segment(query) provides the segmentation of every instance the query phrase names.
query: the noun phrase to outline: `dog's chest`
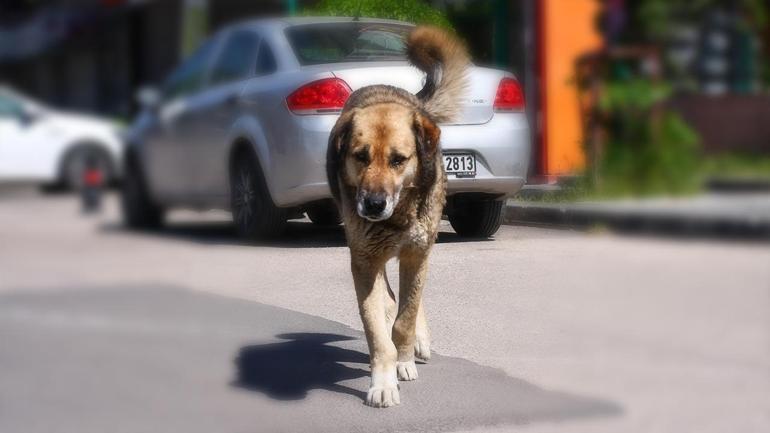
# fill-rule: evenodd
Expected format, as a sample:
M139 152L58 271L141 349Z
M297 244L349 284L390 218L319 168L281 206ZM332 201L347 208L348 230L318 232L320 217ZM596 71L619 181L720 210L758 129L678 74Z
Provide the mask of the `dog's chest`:
M426 219L419 219L414 222L404 234L403 244L411 246L426 247L433 243L436 232L436 230L430 222Z

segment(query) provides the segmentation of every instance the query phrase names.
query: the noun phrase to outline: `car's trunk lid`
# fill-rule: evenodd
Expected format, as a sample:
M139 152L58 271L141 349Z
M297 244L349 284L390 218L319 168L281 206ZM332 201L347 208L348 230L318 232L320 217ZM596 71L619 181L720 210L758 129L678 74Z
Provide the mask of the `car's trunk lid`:
M383 84L402 88L412 93L417 93L424 86L425 74L414 67L402 62L391 64L381 62L376 64L369 63L363 64L359 63L335 65L331 72L337 77L343 80L354 90L370 85ZM469 72L469 87L461 102L462 106L462 112L460 117L454 124L478 124L485 123L490 120L493 114L493 105L498 84L505 73L500 71L472 66Z

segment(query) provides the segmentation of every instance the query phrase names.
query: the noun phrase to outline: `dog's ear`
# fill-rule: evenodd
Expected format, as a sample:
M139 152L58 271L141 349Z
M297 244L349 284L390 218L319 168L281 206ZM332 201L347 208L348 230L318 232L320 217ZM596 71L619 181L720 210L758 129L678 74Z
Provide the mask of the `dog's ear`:
M420 156L424 156L428 159L432 159L436 157L439 149L440 129L431 118L424 114L419 113L415 113L414 120L414 131L418 148L418 152Z
M339 177L340 170L343 166L349 143L356 109L353 109L342 114L338 119L330 134L327 150L326 170L327 174L327 179L333 198L338 201L340 200Z
M435 162L440 150L439 139L440 141L440 129L433 120L423 113L415 113L413 127L417 149L420 172L418 178L418 185L427 187L433 184L436 178L436 164Z

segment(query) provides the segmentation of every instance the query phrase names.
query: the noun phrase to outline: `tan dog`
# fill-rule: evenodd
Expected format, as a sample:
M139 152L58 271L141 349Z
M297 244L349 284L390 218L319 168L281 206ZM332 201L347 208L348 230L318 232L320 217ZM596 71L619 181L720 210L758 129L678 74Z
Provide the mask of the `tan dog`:
M428 256L436 238L445 202L446 179L440 152L440 130L436 123L451 121L459 110L459 100L466 85L467 54L462 44L452 36L436 28L418 27L407 38L407 54L410 62L427 73L426 85L416 96L396 87L379 85L362 88L351 94L331 134L327 155L327 172L329 184L344 221L358 303L370 352L372 378L366 401L369 406L388 407L400 403L398 380L413 380L417 378L415 356L427 360L430 356L428 329L421 297L427 273ZM385 275L385 263L394 256L400 260L399 307Z

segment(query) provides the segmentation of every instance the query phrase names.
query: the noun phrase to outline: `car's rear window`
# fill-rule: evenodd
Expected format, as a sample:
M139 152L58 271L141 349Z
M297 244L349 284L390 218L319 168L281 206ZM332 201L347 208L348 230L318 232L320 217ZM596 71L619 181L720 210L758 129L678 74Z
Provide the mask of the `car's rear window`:
M286 33L288 39L300 64L307 65L348 62L400 60L405 60L405 38L413 27L405 25L358 22L344 22L342 23L324 23L300 25L287 28Z

